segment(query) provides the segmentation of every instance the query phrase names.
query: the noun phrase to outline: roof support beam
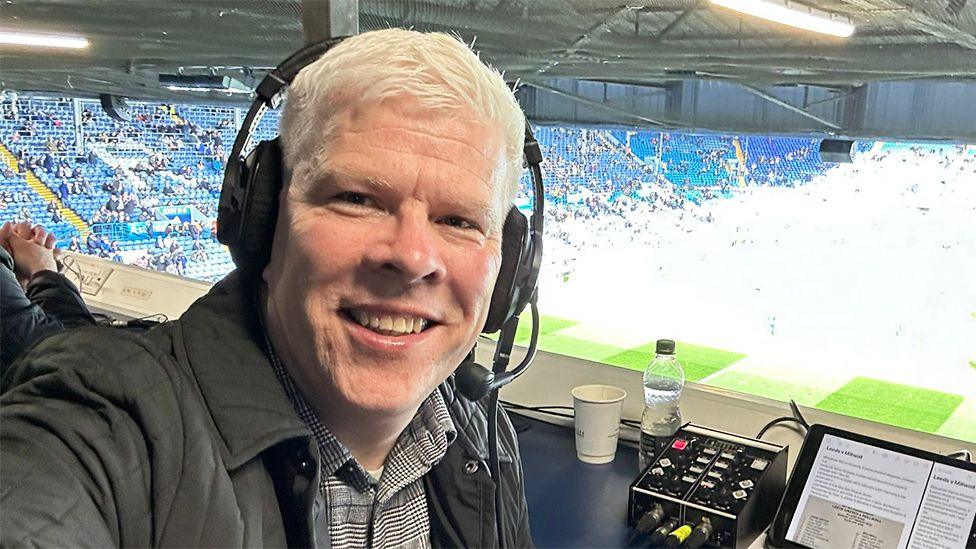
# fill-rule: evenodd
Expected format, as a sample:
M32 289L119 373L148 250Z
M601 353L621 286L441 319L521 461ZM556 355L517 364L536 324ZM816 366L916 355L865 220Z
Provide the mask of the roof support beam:
M542 83L522 80L521 84L561 96L588 106L600 109L633 119L642 123L656 126L669 127L677 126L673 123L653 118L634 113L630 111L601 102L597 101Z
M949 20L939 13L929 8L927 4L913 0L888 0L884 3L893 10L905 13L905 19L916 24L931 35L970 49L976 49L976 27L962 28L955 22ZM869 12L879 9L878 2L869 0L852 0L848 2L855 7Z
M844 92L840 92L826 98L811 102L804 102L803 108L808 108L812 106L831 102L848 97L857 92L857 88L852 89L852 90Z
M581 34L558 55L543 67L537 70L536 74L541 76L560 62L577 51L592 39L593 34L607 27L617 17L624 13L631 11L639 10L639 7L624 6L615 10L609 14L601 21L593 25Z
M359 0L301 0L301 15L303 32L305 44L310 44L332 38L353 36L359 33Z
M837 130L842 130L841 126L833 122L820 117L787 102L759 88L740 82L737 83L751 93L769 102L830 128Z
M651 41L655 42L659 42L663 39L673 30L677 27L699 7L699 2L696 2L695 4L683 11L673 20L656 34Z

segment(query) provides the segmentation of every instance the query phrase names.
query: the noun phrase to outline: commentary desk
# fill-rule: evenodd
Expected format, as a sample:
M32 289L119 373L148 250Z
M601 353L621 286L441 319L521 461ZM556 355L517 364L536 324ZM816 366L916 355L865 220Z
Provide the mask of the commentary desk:
M576 459L572 420L519 411L510 415L519 423L526 414L539 419L525 419L529 428L519 433L533 541L540 547L625 547L630 531L625 524L629 485L637 475L637 451L633 443L620 442L614 462L602 465L585 464ZM541 352L536 362L519 380L501 390L501 399L526 406L572 406L571 388L588 383L603 383L623 387L629 393L623 404L623 418L638 419L642 410L641 373ZM682 420L751 438L772 418L791 414L787 403L690 383L681 395ZM820 423L943 454L963 449L976 453L976 444L918 432L801 406L805 418L811 423ZM787 467L791 470L803 440L801 433L777 425L762 440L789 447ZM622 428L620 437L625 440L636 441L636 429ZM762 535L749 548L762 548ZM484 345L484 354L493 350L490 345Z

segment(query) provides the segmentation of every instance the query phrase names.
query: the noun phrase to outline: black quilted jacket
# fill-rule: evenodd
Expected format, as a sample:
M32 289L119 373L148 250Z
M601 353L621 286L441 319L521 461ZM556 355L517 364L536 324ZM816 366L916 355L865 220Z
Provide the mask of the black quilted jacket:
M180 319L141 335L91 327L49 337L17 363L7 377L11 386L0 399L0 543L4 546L167 546L178 547L329 546L327 526L314 518L325 508L318 494L318 451L278 383L259 342L256 323L240 280L234 273L195 303ZM486 412L483 404L472 404L455 395L452 378L439 387L459 432L443 460L425 478L433 547L497 547L492 480L487 470ZM502 411L499 430L505 547L531 546L522 475L514 430Z
M35 342L52 333L73 327L94 325L95 321L85 305L77 288L65 276L53 271L41 271L32 276L25 294L15 276L13 260L6 250L0 247L0 314L0 377L6 371L10 364Z

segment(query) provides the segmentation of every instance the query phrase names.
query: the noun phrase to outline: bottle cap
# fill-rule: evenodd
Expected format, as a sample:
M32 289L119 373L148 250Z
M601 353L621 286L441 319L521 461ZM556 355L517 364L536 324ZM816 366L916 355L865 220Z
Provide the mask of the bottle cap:
M656 354L673 355L675 351L675 341L668 339L659 339L656 343Z

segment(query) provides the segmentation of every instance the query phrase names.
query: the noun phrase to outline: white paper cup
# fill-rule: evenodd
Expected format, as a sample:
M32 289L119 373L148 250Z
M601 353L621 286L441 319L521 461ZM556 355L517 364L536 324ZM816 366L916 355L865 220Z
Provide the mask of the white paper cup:
M595 384L579 386L571 391L574 401L576 446L578 459L586 463L603 464L613 461L616 452L623 399L626 397L626 391L616 386Z

